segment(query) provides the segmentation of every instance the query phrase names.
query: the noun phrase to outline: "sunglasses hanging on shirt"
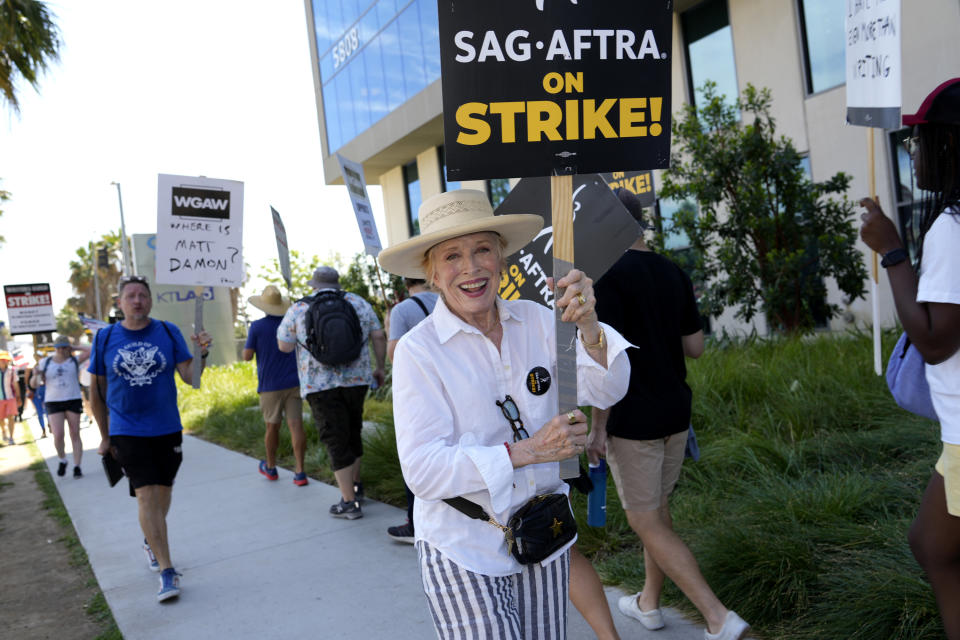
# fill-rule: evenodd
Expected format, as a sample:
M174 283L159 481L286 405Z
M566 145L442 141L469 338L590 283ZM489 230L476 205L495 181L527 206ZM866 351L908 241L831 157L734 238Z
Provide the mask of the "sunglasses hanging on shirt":
M514 443L530 437L525 429L522 421L520 418L519 410L516 404L510 395L506 395L504 401L496 401L497 406L500 408L503 415L509 422L514 434Z

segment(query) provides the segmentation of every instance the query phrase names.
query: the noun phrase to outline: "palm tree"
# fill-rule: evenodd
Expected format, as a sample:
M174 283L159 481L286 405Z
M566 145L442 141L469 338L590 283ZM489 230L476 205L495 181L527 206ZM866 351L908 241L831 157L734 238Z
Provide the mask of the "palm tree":
M19 103L17 97L17 84L20 77L36 89L39 74L48 68L50 62L58 60L60 44L59 31L53 21L53 15L48 9L45 3L38 0L0 0L0 91L5 101L15 113L19 113Z
M10 193L0 188L0 203L1 203L9 199ZM2 246L5 241L4 237L0 235L0 246ZM4 210L0 209L0 216L2 216Z

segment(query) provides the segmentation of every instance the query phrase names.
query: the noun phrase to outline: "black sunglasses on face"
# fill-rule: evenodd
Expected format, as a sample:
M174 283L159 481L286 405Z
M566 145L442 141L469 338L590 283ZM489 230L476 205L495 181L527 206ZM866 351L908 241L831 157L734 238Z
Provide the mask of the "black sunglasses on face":
M496 401L497 406L500 408L503 415L509 422L514 434L514 443L530 437L525 429L519 413L519 409L510 395L507 394L504 401Z

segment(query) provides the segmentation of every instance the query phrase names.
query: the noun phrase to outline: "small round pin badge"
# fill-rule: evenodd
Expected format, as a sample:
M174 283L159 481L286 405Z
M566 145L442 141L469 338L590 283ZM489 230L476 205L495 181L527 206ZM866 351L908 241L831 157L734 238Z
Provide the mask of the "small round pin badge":
M550 389L551 377L547 369L541 366L536 366L527 375L526 382L528 390L534 395L543 395Z

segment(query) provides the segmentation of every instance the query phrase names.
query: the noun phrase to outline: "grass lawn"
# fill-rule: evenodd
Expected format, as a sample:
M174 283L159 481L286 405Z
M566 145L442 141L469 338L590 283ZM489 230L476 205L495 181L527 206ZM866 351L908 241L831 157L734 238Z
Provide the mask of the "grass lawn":
M792 339L710 343L704 357L689 363L689 382L694 392L693 420L702 454L700 462L687 462L671 506L675 527L694 553L707 580L723 602L735 609L765 638L866 640L943 638L933 593L907 547L906 534L940 449L938 425L900 410L890 398L883 379L873 375L870 337L864 333ZM196 435L256 457L263 457L263 425L257 406L255 371L249 362L207 371L201 393L181 386L181 410L186 428ZM586 527L586 498L576 495L573 503L581 525L580 548L591 557L604 580L636 591L642 586L643 568L639 542L628 526L611 481L608 491L608 520L603 530ZM403 506L403 490L396 453L390 402L370 397L364 415L384 427L366 431L363 474L367 495ZM309 475L332 483L332 475L308 414L305 418L308 436L307 470ZM664 604L694 611L682 594L668 583ZM289 436L281 430L279 465L293 467ZM896 336L884 335L885 354L889 353Z

